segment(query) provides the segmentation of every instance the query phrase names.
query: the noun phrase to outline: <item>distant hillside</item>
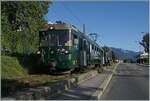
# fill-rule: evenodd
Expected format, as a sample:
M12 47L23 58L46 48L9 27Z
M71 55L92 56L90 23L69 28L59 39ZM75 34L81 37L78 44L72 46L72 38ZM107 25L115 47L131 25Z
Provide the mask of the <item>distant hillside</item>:
M116 55L118 59L135 59L135 58L139 53L140 52L136 52L129 50L123 50L125 49L111 47L112 50Z

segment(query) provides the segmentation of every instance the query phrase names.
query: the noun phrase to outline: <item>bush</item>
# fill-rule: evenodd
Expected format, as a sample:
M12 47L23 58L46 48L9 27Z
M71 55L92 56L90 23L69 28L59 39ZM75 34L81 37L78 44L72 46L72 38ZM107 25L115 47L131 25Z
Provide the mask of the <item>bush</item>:
M145 64L149 64L149 58L145 58L144 61Z

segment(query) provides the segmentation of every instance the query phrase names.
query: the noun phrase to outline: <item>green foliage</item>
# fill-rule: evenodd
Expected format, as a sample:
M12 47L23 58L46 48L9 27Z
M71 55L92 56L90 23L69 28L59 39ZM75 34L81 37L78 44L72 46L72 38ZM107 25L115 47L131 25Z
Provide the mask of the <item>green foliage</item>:
M3 78L8 79L18 77L26 76L28 74L26 69L23 68L20 64L17 58L16 57L2 56L1 57L1 65L2 63L1 67L2 79L5 79Z
M146 58L145 60L145 64L149 64L149 58Z
M1 14L2 32L1 36L2 42L2 48L5 49L6 49L12 52L22 53L26 53L29 54L36 51L38 48L38 31L42 28L43 28L46 22L44 18L44 15L47 13L49 5L50 2L46 1L2 1L1 4Z
M142 42L141 40L140 45L142 45L143 46L145 51L148 52L149 52L149 33L146 33L143 37Z

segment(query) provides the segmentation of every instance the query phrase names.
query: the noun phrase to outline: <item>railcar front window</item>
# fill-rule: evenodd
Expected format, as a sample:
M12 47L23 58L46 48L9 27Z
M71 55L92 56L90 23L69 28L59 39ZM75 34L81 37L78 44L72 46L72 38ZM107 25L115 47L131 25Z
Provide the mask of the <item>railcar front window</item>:
M57 36L59 36L58 39L58 45L61 46L68 46L69 40L69 34L65 33L61 33Z
M52 46L68 46L68 45L69 41L68 43L69 39L69 35L65 33L59 33L57 34L49 34L49 45Z
M58 35L56 34L49 34L48 37L49 35L49 39L48 42L49 40L48 44L49 42L49 46L57 46L58 44Z
M43 46L69 46L72 41L71 38L69 41L69 34L67 33L52 33L45 35L41 37L41 40L40 45Z

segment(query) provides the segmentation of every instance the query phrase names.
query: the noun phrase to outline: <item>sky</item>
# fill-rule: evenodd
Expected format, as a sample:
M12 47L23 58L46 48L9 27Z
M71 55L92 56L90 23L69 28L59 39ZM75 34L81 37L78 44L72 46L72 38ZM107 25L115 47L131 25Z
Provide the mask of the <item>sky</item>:
M111 2L111 1L107 2L101 1L92 1L88 2L76 1L72 2L66 1L54 1L52 5L49 6L48 12L45 18L48 22L54 22L60 20L66 23L68 23L74 25L83 32L83 24L85 24L85 28L86 32L87 35L91 33L96 33L98 34L97 41L101 46L106 45L106 46L120 48L128 50L138 51L142 51L144 49L138 43L138 41L142 40L143 33L140 32L148 32L149 30L149 14L148 2L146 1L141 2L143 1L128 2L130 1L123 2L119 2L115 1Z

